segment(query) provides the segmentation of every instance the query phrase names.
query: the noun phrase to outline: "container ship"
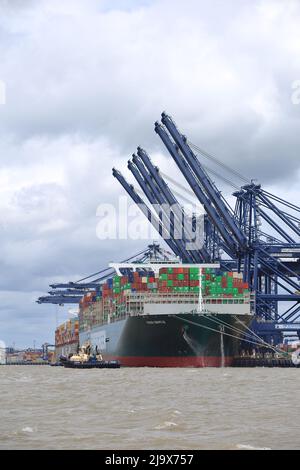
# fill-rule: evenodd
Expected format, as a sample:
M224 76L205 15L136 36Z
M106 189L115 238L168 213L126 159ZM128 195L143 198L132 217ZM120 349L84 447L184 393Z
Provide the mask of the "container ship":
M213 266L206 265L152 264L146 265L113 265L117 274L102 284L99 291L86 294L80 301L79 310L79 339L80 345L90 344L94 351L101 354L105 360L118 360L122 366L181 367L212 367L230 366L235 356L239 353L240 341L252 319L252 300L247 283L243 282L242 275L235 272L222 272Z
M79 322L78 318L71 318L64 323L58 326L55 331L55 361L59 361L60 356L64 356L67 357L71 354L76 354L78 350L79 346Z

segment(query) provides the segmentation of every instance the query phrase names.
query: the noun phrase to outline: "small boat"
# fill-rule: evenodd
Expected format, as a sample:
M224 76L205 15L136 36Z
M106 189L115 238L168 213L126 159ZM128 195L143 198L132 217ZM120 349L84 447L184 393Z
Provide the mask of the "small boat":
M78 361L73 361L69 359L61 359L61 361L62 365L66 368L86 369L97 368L120 368L120 362L116 361L102 361L94 360L90 359L90 360L84 362Z
M98 353L91 355L91 350L90 346L82 346L79 350L77 354L70 355L69 357L61 356L60 359L60 364L66 368L88 369L95 368L120 368L120 362L115 360L107 361L103 360L102 355Z

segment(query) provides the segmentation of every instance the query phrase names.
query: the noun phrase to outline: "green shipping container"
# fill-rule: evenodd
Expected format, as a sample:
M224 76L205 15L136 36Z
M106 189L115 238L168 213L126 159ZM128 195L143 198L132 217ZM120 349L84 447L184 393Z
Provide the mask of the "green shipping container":
M170 287L174 286L173 285L173 281L172 280L168 280L167 282L167 286Z
M199 275L199 268L189 268L189 273L191 274L195 274Z
M184 274L178 274L177 277L178 280L184 280Z

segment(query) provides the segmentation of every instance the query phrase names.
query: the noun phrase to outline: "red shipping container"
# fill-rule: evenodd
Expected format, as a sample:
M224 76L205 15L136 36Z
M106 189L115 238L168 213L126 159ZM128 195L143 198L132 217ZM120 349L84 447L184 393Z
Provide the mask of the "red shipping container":
M229 272L227 273L228 277L233 277L233 272Z
M248 283L246 282L243 283L243 288L246 289L250 288L249 287Z

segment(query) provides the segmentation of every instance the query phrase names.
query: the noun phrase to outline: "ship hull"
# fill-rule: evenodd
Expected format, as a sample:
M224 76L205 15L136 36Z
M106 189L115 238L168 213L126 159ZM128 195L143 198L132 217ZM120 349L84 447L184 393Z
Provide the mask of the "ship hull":
M130 316L125 319L97 327L88 332L80 332L80 345L88 341L101 352L104 360L118 360L122 366L139 367L213 367L230 366L239 351L240 337L252 318L252 315L208 314L185 313L177 315L150 315ZM232 327L240 331L233 331Z

